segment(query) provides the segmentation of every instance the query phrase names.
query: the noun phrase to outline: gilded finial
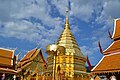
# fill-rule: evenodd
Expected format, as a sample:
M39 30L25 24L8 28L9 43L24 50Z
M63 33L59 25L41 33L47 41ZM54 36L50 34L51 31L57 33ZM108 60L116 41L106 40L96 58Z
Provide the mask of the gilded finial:
M68 7L66 7L66 21L68 18L68 11L69 13Z
M66 28L70 29L68 17L68 13L69 11L67 6L66 9L66 17L65 28Z

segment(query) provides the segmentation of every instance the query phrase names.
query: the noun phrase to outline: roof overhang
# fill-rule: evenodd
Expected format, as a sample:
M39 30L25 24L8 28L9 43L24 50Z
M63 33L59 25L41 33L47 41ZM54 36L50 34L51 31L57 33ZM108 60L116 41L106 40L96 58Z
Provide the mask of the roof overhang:
M118 53L111 54L107 55L104 55L100 61L98 63L91 71L93 74L106 73L120 72L120 52Z
M12 69L4 68L0 68L0 73L5 73L12 74L16 74L18 72Z
M102 74L109 73L113 73L120 72L120 69L113 69L109 70L105 70L101 71L103 70L97 71L93 71L92 74Z

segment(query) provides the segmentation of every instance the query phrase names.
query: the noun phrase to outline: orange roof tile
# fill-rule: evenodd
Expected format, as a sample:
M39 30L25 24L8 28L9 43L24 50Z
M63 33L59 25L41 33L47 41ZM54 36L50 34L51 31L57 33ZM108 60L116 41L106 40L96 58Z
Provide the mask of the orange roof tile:
M21 61L24 61L29 59L34 55L37 50L37 48L34 49L30 51L25 55Z
M120 72L120 52L119 52L115 54L111 54L103 56L103 57L95 67L91 70L93 74L94 73L103 73L116 72Z
M118 52L120 51L120 17L119 19L115 19L115 21L114 26L115 24L114 29L113 36L112 37L114 41L113 42L108 48L104 51L103 52L104 55Z
M36 48L32 50L27 53L18 64L19 65L23 65L28 62L29 62L32 57L36 52L37 50L37 48Z
M115 19L114 28L114 30L112 38L115 39L120 38L120 17L119 19Z
M102 53L106 55L106 54L117 53L115 52L120 52L120 40L116 40L118 41L115 41Z
M13 62L14 54L14 50L4 49L5 48L0 48L0 65L7 66L13 66Z
M22 67L20 68L23 69L30 65L32 62L34 58L35 60L35 58L39 53L42 59L44 64L46 65L46 63L42 54L42 53L41 49L38 49L36 48L28 52L22 60L18 63L18 67Z

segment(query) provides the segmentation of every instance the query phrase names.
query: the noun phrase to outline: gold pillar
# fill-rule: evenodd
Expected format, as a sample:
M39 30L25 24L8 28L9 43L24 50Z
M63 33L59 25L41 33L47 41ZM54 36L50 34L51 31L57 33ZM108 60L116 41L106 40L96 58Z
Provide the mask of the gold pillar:
M39 73L37 71L36 76L36 80L40 79L39 78Z
M81 80L85 80L83 78L83 74L81 74Z
M46 51L48 54L52 54L54 56L53 61L53 76L52 80L56 80L55 76L56 70L56 57L59 45L58 47L58 45L52 44L53 45L48 45L46 49Z
M53 79L51 80L56 80L55 74L56 70L56 54L54 54L53 66Z

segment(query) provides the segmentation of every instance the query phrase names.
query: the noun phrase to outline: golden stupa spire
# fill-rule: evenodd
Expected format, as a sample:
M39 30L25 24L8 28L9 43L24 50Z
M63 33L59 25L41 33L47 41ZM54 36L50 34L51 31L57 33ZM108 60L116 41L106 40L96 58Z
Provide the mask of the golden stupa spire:
M74 37L74 36L71 31L70 28L69 22L69 18L68 11L69 13L68 8L67 6L66 11L66 19L64 27L64 29L58 40L56 44L62 46L64 46L66 49L66 54L72 53L70 54L73 55L82 56L83 58L82 52L81 54L81 50L80 50L75 38Z
M74 39L74 34L73 36L71 29L70 31L69 19L68 10L68 6L66 9L66 15L64 29L61 34L59 38L58 39L58 40L55 45L59 46L59 48L55 49L54 50L57 50L57 53L56 58L51 55L49 55L47 59L48 61L48 65L47 69L50 73L50 70L52 75L53 69L55 72L53 73L57 74L57 72L55 70L59 68L57 67L60 66L61 71L66 73L64 73L65 75L65 77L69 77L70 80L74 80L74 76L76 76L76 74L81 74L78 76L85 75L86 75L86 69L85 65L86 59L83 55L77 43L75 37ZM53 59L54 61L54 62L56 66L55 67L57 68L54 68L53 63ZM70 73L69 75L67 74ZM53 54L53 50L52 51ZM55 61L56 59L56 63ZM48 48L49 50L49 47Z
M66 28L70 29L69 22L69 20L68 17L69 19L68 15L69 11L67 6L66 8L66 16L65 27Z

